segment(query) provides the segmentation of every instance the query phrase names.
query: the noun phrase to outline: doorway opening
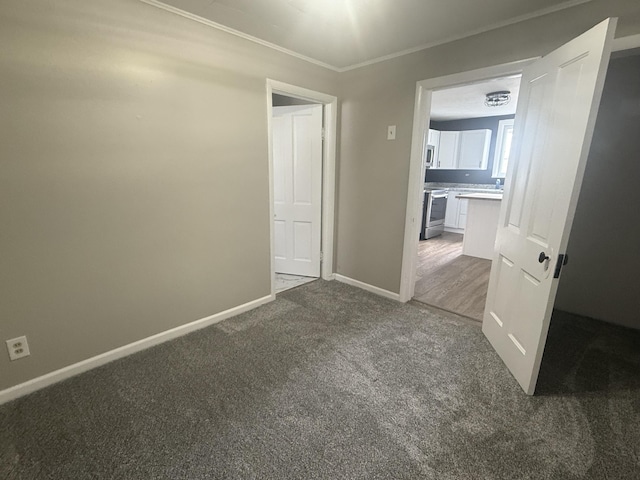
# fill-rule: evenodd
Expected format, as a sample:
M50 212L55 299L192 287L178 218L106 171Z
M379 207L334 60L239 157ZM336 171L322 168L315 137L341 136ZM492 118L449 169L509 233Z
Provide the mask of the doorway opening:
M419 173L424 185L414 291L414 300L480 321L483 316L504 181L509 155L521 75L510 75L457 86L433 90L432 94L425 150L429 156L424 159L424 170Z
M499 214L498 237L495 244L482 331L526 393L530 395L534 393L562 268L567 262L567 245L589 150L616 26L616 19L609 18L536 61L524 70L514 134L515 140L505 187L505 198ZM429 126L420 116L428 114L433 90L452 83L441 78L431 82L429 90L419 81L417 90L411 169L420 171L420 157ZM418 189L420 180L410 178L405 243L409 248L416 241L410 234L414 229ZM415 260L404 257L401 295L413 294L413 286L405 284L415 276ZM453 76L458 80L466 74Z
M400 301L406 302L415 297L418 271L420 238L426 238L423 228L423 218L425 214L425 185L427 181L435 183L465 183L491 185L495 194L495 183L497 178L493 178L493 167L495 161L490 152L486 153L486 165L479 165L474 169L464 168L460 169L452 168L453 164L460 165L460 151L472 149L479 143L484 146L486 133L476 133L466 137L465 146L461 149L461 135L453 130L443 136L441 129L439 138L434 139L434 131L429 138L430 131L433 99L441 95L444 100L456 97L449 90L468 86L473 89L475 85L481 85L501 78L519 78L526 66L532 63L535 59L528 59L517 62L420 81L416 88L416 100L415 104L406 215L400 291ZM456 198L460 192L454 189L449 213L445 210L441 228L443 233L461 234L462 230L458 225L464 225L465 231L468 203ZM464 236L444 235L439 239L445 241L447 237L451 240L464 241ZM427 168L427 164L430 160L432 165L437 156L440 160L440 168ZM436 115L443 115L439 121L444 122L449 121L441 110L435 109ZM446 182L446 175L453 175L454 182ZM439 241L429 243L430 239L425 243L425 248ZM437 149L427 148L434 143L438 145ZM445 202L449 203L449 194L447 190ZM431 273L423 271L423 278ZM492 169L488 168L490 158ZM486 130L481 127L473 130ZM486 97L481 97L482 104ZM484 152L479 159L484 159ZM465 159L461 165L466 166Z
M267 79L268 133L269 149L271 256L271 295L319 278L332 279L333 273L336 119L337 97Z
M272 139L274 178L275 283L276 294L317 279L320 275L321 229L322 148L323 108L321 103L273 93Z

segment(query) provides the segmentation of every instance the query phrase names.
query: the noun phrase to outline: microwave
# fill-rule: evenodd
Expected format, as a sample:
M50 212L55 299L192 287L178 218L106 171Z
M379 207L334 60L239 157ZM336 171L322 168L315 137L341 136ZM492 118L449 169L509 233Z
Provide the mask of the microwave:
M426 145L424 149L425 180L425 184L427 181L426 177L428 169L434 166L435 156L435 146L431 145Z
M427 145L426 144L424 153L425 161L425 168L430 168L433 166L435 153L435 146L431 145Z

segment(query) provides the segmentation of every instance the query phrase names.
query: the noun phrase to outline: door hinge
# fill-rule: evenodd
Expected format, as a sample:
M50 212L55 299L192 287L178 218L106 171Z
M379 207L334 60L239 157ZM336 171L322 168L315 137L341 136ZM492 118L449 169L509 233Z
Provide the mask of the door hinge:
M323 261L324 260L324 256L322 250L320 253L320 261Z
M568 254L559 254L555 269L553 278L557 279L558 278L560 277L560 272L561 274L562 267L568 263Z
M325 129L323 126L321 132L321 138L323 142L325 139Z

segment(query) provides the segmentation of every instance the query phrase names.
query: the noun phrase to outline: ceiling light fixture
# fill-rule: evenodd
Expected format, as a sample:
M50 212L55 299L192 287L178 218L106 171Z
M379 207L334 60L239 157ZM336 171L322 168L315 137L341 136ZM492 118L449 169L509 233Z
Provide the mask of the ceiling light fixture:
M505 105L509 103L511 99L511 91L497 91L486 94L485 105L489 107L496 107Z

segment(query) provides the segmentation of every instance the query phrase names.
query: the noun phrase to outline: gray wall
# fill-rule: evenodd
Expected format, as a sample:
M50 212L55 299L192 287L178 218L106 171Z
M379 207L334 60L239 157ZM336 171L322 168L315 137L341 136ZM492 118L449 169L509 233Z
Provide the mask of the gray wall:
M595 0L580 7L338 75L333 72L132 0L7 0L0 3L0 105L0 253L0 340L27 334L33 355L15 362L0 354L0 390L109 350L270 294L265 77L342 96L339 170L337 250L336 264L339 273L396 292L399 286L415 83L419 80L543 54L609 15L621 15L619 36L640 33L640 3L635 0ZM386 142L386 125L398 125L397 141Z
M640 313L638 307L640 260L639 244L640 234L640 189L637 184L640 177L640 55L611 60L608 72L584 179L568 248L570 259L562 274L555 308L627 326L640 328Z
M0 3L0 226L0 390L109 350L270 294L266 77L336 95L338 74L133 0L7 0ZM10 363L3 340L27 334L32 355Z
M640 33L640 3L636 0L594 0L573 8L369 66L346 72L341 75L342 123L340 150L337 272L343 275L394 292L399 292L414 101L417 81L543 55L610 16L620 16L617 37ZM397 125L397 140L386 141L386 125Z
M493 178L492 175L499 123L501 120L512 119L516 115L505 115L501 116L487 117L445 121L431 121L430 128L442 131L459 131L479 129L488 129L492 132L491 136L488 163L486 170L467 170L457 169L453 170L429 169L426 176L427 181L432 182L458 183L481 184L488 184L495 185L496 178ZM502 184L505 177L501 177Z

